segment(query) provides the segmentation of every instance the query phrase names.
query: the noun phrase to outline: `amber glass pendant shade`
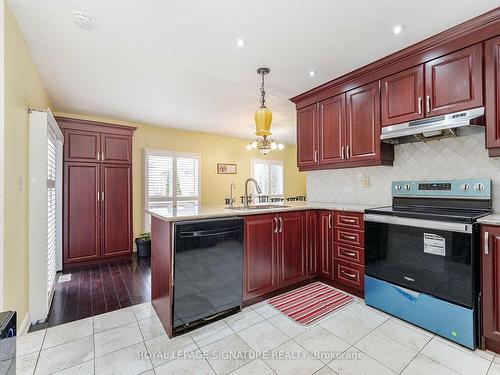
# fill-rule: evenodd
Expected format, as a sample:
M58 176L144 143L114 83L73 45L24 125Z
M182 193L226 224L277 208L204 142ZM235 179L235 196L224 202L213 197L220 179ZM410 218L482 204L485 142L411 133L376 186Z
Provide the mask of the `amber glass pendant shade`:
M254 116L255 120L256 129L255 134L258 136L267 136L271 135L270 128L272 120L272 113L269 109L265 107L261 107L256 111Z

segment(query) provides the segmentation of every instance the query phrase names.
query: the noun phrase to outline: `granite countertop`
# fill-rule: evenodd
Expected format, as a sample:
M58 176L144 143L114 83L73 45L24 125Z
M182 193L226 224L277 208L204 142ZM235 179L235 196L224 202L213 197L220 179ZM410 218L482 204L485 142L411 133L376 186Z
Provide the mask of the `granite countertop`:
M500 213L492 213L492 214L485 216L477 220L477 222L481 224L492 225L496 225L500 226Z
M341 203L328 203L316 202L301 201L297 202L268 203L272 205L283 206L281 207L246 210L242 209L241 210L229 209L225 206L197 206L184 209L179 209L159 208L146 210L146 213L150 214L155 217L170 222L205 219L224 217L252 215L259 214L282 212L303 210L318 209L345 211L363 213L365 209L372 208L375 206Z

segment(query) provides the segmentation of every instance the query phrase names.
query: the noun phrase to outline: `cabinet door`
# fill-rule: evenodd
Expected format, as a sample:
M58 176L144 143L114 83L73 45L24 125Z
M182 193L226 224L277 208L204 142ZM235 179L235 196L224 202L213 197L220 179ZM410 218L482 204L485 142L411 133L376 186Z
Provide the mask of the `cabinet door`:
M424 69L423 65L419 65L388 77L381 81L381 102L382 126L386 126L410 121L422 118L424 117L423 105L424 93Z
M345 94L341 94L319 103L319 140L320 145L319 150L319 164L326 165L324 164L345 163L345 147L346 117Z
M306 211L306 236L307 258L307 275L312 276L317 275L319 271L319 258L318 254L319 244L319 231L318 212L313 210L314 211Z
M100 134L96 132L75 130L71 129L66 129L64 133L65 140L64 145L64 157L65 161L86 162L97 162L100 149Z
M108 163L132 163L132 138L129 136L118 135L112 134L101 134L101 139L102 161Z
M348 162L352 162L370 160L375 160L380 158L380 106L379 83L378 81L347 92L346 94L347 102L347 148L346 150Z
M329 211L320 211L319 216L320 225L319 236L319 273L320 275L331 279L333 276L332 272L333 262L333 212Z
M500 147L500 36L489 40L485 44L485 99L486 121L486 144L488 148ZM500 156L500 149L498 154L491 156Z
M64 170L64 263L67 264L75 262L99 259L100 255L100 204L97 193L100 185L99 164L66 162Z
M101 167L101 178L102 234L102 257L109 257L130 254L132 249L131 214L132 209L131 188L131 165L112 165L103 164Z
M482 248L481 255L481 269L482 309L482 335L500 346L500 311L499 307L500 295L500 227L486 226L482 226L481 233Z
M306 216L304 211L285 213L278 215L279 225L279 241L278 245L279 273L279 279L278 283L280 287L296 283L306 278Z
M436 59L425 63L426 98L426 117L434 116L463 110L482 106L482 44L478 44Z
M303 167L315 165L318 163L318 130L317 118L318 108L316 103L307 107L298 110L297 115L297 161L298 167Z
M244 245L244 299L255 297L272 291L278 288L277 275L277 215L253 215L245 218Z

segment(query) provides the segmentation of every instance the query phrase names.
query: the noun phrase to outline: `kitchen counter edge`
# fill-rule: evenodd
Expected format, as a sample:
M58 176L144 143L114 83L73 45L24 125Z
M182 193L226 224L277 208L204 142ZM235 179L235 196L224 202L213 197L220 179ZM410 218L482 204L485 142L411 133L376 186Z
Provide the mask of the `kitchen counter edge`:
M483 225L489 225L500 226L500 213L493 213L491 214L478 219L477 222Z
M307 210L330 210L363 213L365 209L373 208L378 206L374 206L351 204L342 204L314 202L303 202L301 205L296 202L286 202L284 207L265 209L255 209L250 211L244 210L234 210L226 208L226 206L215 206L202 208L199 213L189 214L177 216L176 214L165 214L165 210L159 209L153 209L145 210L145 212L157 218L165 221L174 222L196 220L217 218L245 216L249 215L266 214Z

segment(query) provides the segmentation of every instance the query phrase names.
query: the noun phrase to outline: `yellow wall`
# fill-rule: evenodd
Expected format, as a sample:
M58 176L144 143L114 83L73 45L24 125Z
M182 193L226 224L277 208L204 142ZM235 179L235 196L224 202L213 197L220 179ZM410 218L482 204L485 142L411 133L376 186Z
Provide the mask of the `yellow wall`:
M147 148L186 152L195 152L201 154L201 197L202 205L224 205L224 198L229 197L229 188L232 181L236 184L235 196L244 195L244 182L250 175L250 158L284 160L285 170L285 178L284 185L286 197L296 195L305 195L306 185L305 173L299 173L296 165L296 146L288 146L282 151L270 152L267 157L257 151L249 152L244 148L248 141L241 138L227 137L205 133L186 131L155 126L70 114L56 113L56 115L129 125L137 127L133 140L133 188L134 234L138 234L143 228L143 149ZM237 163L237 175L218 175L216 169L217 163Z
M19 323L23 320L28 310L28 155L28 108L45 108L50 107L50 102L21 32L9 8L5 4L5 22L4 26L5 50L4 82L5 98L5 147L4 228L4 308L17 310ZM20 192L17 185L22 181L23 186Z

